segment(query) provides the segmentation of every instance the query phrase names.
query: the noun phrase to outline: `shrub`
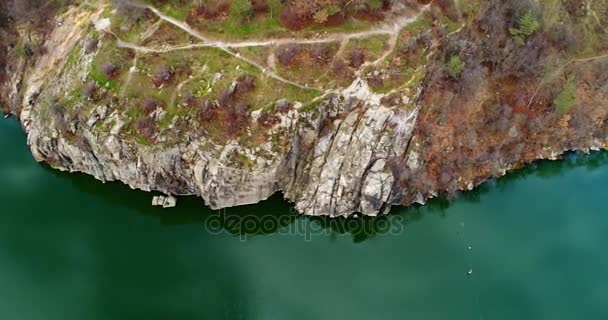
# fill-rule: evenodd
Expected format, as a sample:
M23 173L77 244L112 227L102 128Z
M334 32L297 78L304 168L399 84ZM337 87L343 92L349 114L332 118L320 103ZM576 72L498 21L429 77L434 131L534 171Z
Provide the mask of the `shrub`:
M95 100L97 97L98 90L99 88L96 82L90 81L84 85L84 86L82 90L82 95L91 100Z
M173 77L174 73L174 71L168 67L163 65L160 65L156 70L154 75L153 82L156 86L161 86L161 85L169 83Z
M279 47L276 51L276 56L280 65L283 66L288 66L294 63L296 57L300 50L299 46L295 44L287 44Z
M255 88L255 80L253 76L249 75L245 74L247 75L242 75L237 78L236 81L236 86L234 94L237 98L239 98L244 95L254 90Z
M368 7L373 10L377 10L382 8L383 6L383 1L381 0L367 0L365 1Z
M320 24L325 23L328 19L329 17L338 13L341 11L339 7L333 4L331 4L324 7L315 13L313 17L316 22Z
M102 65L102 71L104 75L107 79L111 79L115 78L118 74L118 68L111 62L107 62Z
M157 127L156 122L152 119L147 117L143 117L143 118L138 119L136 123L137 131L144 137L150 140L153 138L157 131Z
M205 100L200 103L198 112L199 118L201 121L206 122L213 120L216 115L217 111L217 105L209 100Z
M519 19L517 25L519 26L516 28L510 28L509 30L515 41L519 45L525 44L525 39L533 34L539 29L540 25L532 13L532 12L528 11L524 16Z
M300 30L306 27L314 21L313 15L319 10L319 5L316 0L299 0L297 1L290 1L285 5L283 7L279 16L279 21L286 27L293 30Z
M465 65L465 64L458 55L452 55L450 59L446 62L446 65L449 75L454 78L458 78L463 71L464 71Z
M141 111L148 115L152 113L157 109L162 106L162 103L158 100L153 98L151 99L146 99L143 103L141 107Z
M261 126L266 127L270 127L280 122L280 120L277 116L267 112L265 112L261 114L257 120L258 124Z
M250 0L234 0L231 5L230 10L230 17L240 22L246 21L250 18L253 13L253 6Z
M24 58L29 58L33 56L34 54L34 50L33 50L31 45L29 44L25 44L21 46L17 46L15 50L17 55Z
M358 68L365 63L365 53L361 48L357 48L350 52L348 58L349 66L354 68Z
M99 40L95 38L91 37L89 37L85 40L84 45L84 49L87 54L92 52L96 50L98 46Z
M191 20L197 20L201 18L206 19L217 19L226 16L230 8L230 4L228 0L220 0L219 2L212 4L199 4L194 7L188 18L190 22L194 22Z
M251 0L254 13L259 13L268 12L270 8L266 0Z

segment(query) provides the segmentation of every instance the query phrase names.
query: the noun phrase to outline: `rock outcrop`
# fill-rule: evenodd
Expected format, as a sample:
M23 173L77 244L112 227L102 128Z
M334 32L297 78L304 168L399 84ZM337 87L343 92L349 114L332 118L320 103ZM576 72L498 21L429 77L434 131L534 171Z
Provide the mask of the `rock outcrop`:
M608 60L602 55L568 62L563 68L576 77L578 102L576 109L564 114L554 113L552 103L558 91L543 86L542 69L530 65L543 63L558 55L550 41L537 35L524 47L511 43L507 31L509 23L477 18L475 27L465 29L436 48L434 63L429 62L425 81L408 95L375 93L361 76L349 86L329 92L317 101L318 106L310 110L300 104L294 104L277 113L272 124L264 128L264 140L249 144L233 137L220 143L199 132L182 132L173 143L142 144L126 138L124 113L110 104L93 105L90 111L74 115L49 99L75 81L86 82L87 52L82 53L81 67L68 70L66 56L86 40L86 32L102 11L71 9L60 17L61 21L45 39L46 53L29 65L16 57L2 88L10 109L22 122L33 156L59 170L87 173L102 181L121 181L133 188L175 195L198 195L213 209L256 203L280 191L304 215L346 216L358 212L368 215L387 214L393 204L423 203L430 197L471 189L486 179L503 175L509 170L541 158L556 158L566 150L598 150L607 146L608 94ZM454 52L461 52L471 76L458 80L447 76L443 62ZM492 0L484 13L503 17L509 15L507 5ZM167 114L159 108L149 116L161 121ZM564 81L561 74L552 79L560 88ZM247 121L255 123L262 115L254 113ZM179 130L174 120L168 130ZM251 128L243 136L254 137ZM234 82L230 90L235 91L238 84Z

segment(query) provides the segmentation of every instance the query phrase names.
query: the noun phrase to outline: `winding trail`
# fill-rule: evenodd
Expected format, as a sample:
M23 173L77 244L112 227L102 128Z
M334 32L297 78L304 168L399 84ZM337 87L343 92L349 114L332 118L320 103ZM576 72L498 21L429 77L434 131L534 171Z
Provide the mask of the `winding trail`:
M403 15L391 22L384 23L375 28L369 30L351 33L334 33L325 37L315 38L281 38L261 40L254 40L233 42L214 40L205 36L192 28L186 23L175 19L166 15L152 6L129 1L128 4L136 7L150 10L160 18L172 24L205 43L201 45L222 48L239 48L265 46L276 46L288 44L318 44L334 42L341 42L354 39L371 37L381 35L393 35L400 32L403 28L419 19L430 7L430 5L422 6L420 10L414 15ZM187 48L192 46L184 46Z
M337 42L342 44L346 43L350 40L382 35L390 35L390 40L389 47L379 59L373 62L373 64L379 63L385 59L394 51L397 42L398 36L403 28L419 19L430 7L430 5L423 6L415 15L402 15L393 21L381 25L376 28L365 31L350 33L336 33L325 37L308 39L286 38L232 42L214 40L206 36L195 30L186 23L168 16L153 6L132 1L127 1L126 4L135 7L150 10L162 20L167 22L181 29L202 42L183 46L169 46L158 48L143 47L132 43L126 42L116 36L118 47L131 49L143 53L165 53L180 50L186 50L209 47L216 48L225 52L236 58L253 66L260 70L264 75L284 83L306 90L317 90L324 91L323 89L300 84L294 81L285 78L276 73L273 66L266 67L258 63L231 50L240 48L268 46L276 47L281 45L294 44L319 44Z
M528 107L530 107L538 95L541 89L547 84L551 82L561 75L567 66L577 63L581 63L590 62L594 61L608 58L608 53L604 54L590 57L583 58L573 59L565 63L559 67L551 74L540 82L539 86L536 89L534 94L528 103Z

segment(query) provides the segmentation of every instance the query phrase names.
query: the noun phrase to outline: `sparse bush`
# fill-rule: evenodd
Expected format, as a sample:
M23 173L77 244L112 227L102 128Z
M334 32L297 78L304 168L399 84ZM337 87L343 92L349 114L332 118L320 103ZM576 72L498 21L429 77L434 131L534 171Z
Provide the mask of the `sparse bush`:
M300 0L298 1L289 1L283 8L280 14L279 19L282 24L288 28L295 30L299 30L304 28L314 22L314 14L319 10L319 6L316 0Z
M458 55L452 55L448 61L447 60L446 65L449 75L454 78L458 78L464 70L465 66L465 64Z
M174 73L174 71L168 67L164 65L158 67L154 75L153 82L156 86L161 86L161 85L169 83L173 77Z
M82 95L88 99L93 100L97 99L99 87L96 82L88 81L84 86L82 90Z
M28 58L33 56L33 51L30 45L29 44L25 44L21 46L17 46L15 49L17 51L15 51L17 55L23 58Z
M88 37L85 41L84 43L84 47L85 53L90 53L97 49L99 40L97 39L92 37Z
M365 0L365 2L370 9L372 10L376 10L381 9L383 5L383 1L381 0Z
M288 45L283 45L279 47L276 51L276 56L280 65L285 66L291 65L294 61L299 51L299 47L295 44L286 44Z
M578 41L577 36L570 26L559 24L552 28L548 34L549 38L553 43L557 47L568 52L572 50L576 49Z
M234 19L240 21L238 22L248 21L251 17L253 13L253 6L250 0L234 0L231 5L230 10L230 16Z
M157 109L162 106L162 104L159 100L155 99L148 99L144 101L142 105L142 109L141 109L144 113L148 115L155 111Z
M330 46L323 44L315 44L308 50L304 49L311 57L314 60L318 63L322 63L323 64L327 63L332 60L332 51Z
M249 116L248 111L249 109L247 105L241 103L229 108L227 114L226 120L224 124L225 128L225 132L230 136L234 136L244 128L248 124L249 120Z
M211 120L215 117L217 109L217 105L209 100L205 100L200 103L198 112L199 118L201 121L206 122Z
M230 2L227 0L221 0L213 4L198 4L192 11L189 17L189 22L194 22L192 21L200 18L207 19L217 19L221 17L225 17L228 13L230 9Z
M334 4L328 4L330 5L325 6L315 13L313 17L316 22L320 24L324 23L327 21L329 17L334 15L340 12L340 7Z
M266 0L252 0L251 2L253 7L253 11L256 13L261 13L266 12L269 10L269 6Z
M102 71L104 75L107 79L111 79L115 78L118 74L118 67L116 66L111 62L107 62L102 65Z
M362 49L358 48L351 51L348 56L349 66L354 68L358 68L365 63L365 53Z
M281 113L287 113L293 106L293 104L289 101L285 99L283 99L278 101L277 102L277 111Z
M197 97L191 92L187 93L186 93L182 99L182 105L188 107L192 107L196 105L198 101Z
M156 122L152 119L148 117L145 117L138 119L136 124L138 132L143 136L148 139L152 139L154 136L157 130Z
M266 127L270 127L278 123L279 123L280 120L277 116L267 112L265 112L261 114L257 120L258 124L261 126Z
M254 90L255 86L255 81L253 76L249 75L240 75L236 80L236 85L237 83L235 95L240 98L241 96L246 94Z

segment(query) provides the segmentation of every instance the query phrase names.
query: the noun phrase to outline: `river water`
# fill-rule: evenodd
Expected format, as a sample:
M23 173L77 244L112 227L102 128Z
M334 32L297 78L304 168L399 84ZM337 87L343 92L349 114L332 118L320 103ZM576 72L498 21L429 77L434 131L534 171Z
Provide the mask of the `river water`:
M608 154L599 153L588 156L574 154L559 162L543 162L460 196L452 202L433 201L425 207L395 208L391 217L378 219L329 220L301 218L292 213L289 204L276 197L258 205L214 212L194 198L181 198L177 208L165 210L150 207L151 196L116 183L103 184L83 175L60 173L36 163L28 152L23 134L16 120L0 120L0 256L0 319L15 319L395 319L608 319L608 256L603 245L608 242L607 188L608 176Z

